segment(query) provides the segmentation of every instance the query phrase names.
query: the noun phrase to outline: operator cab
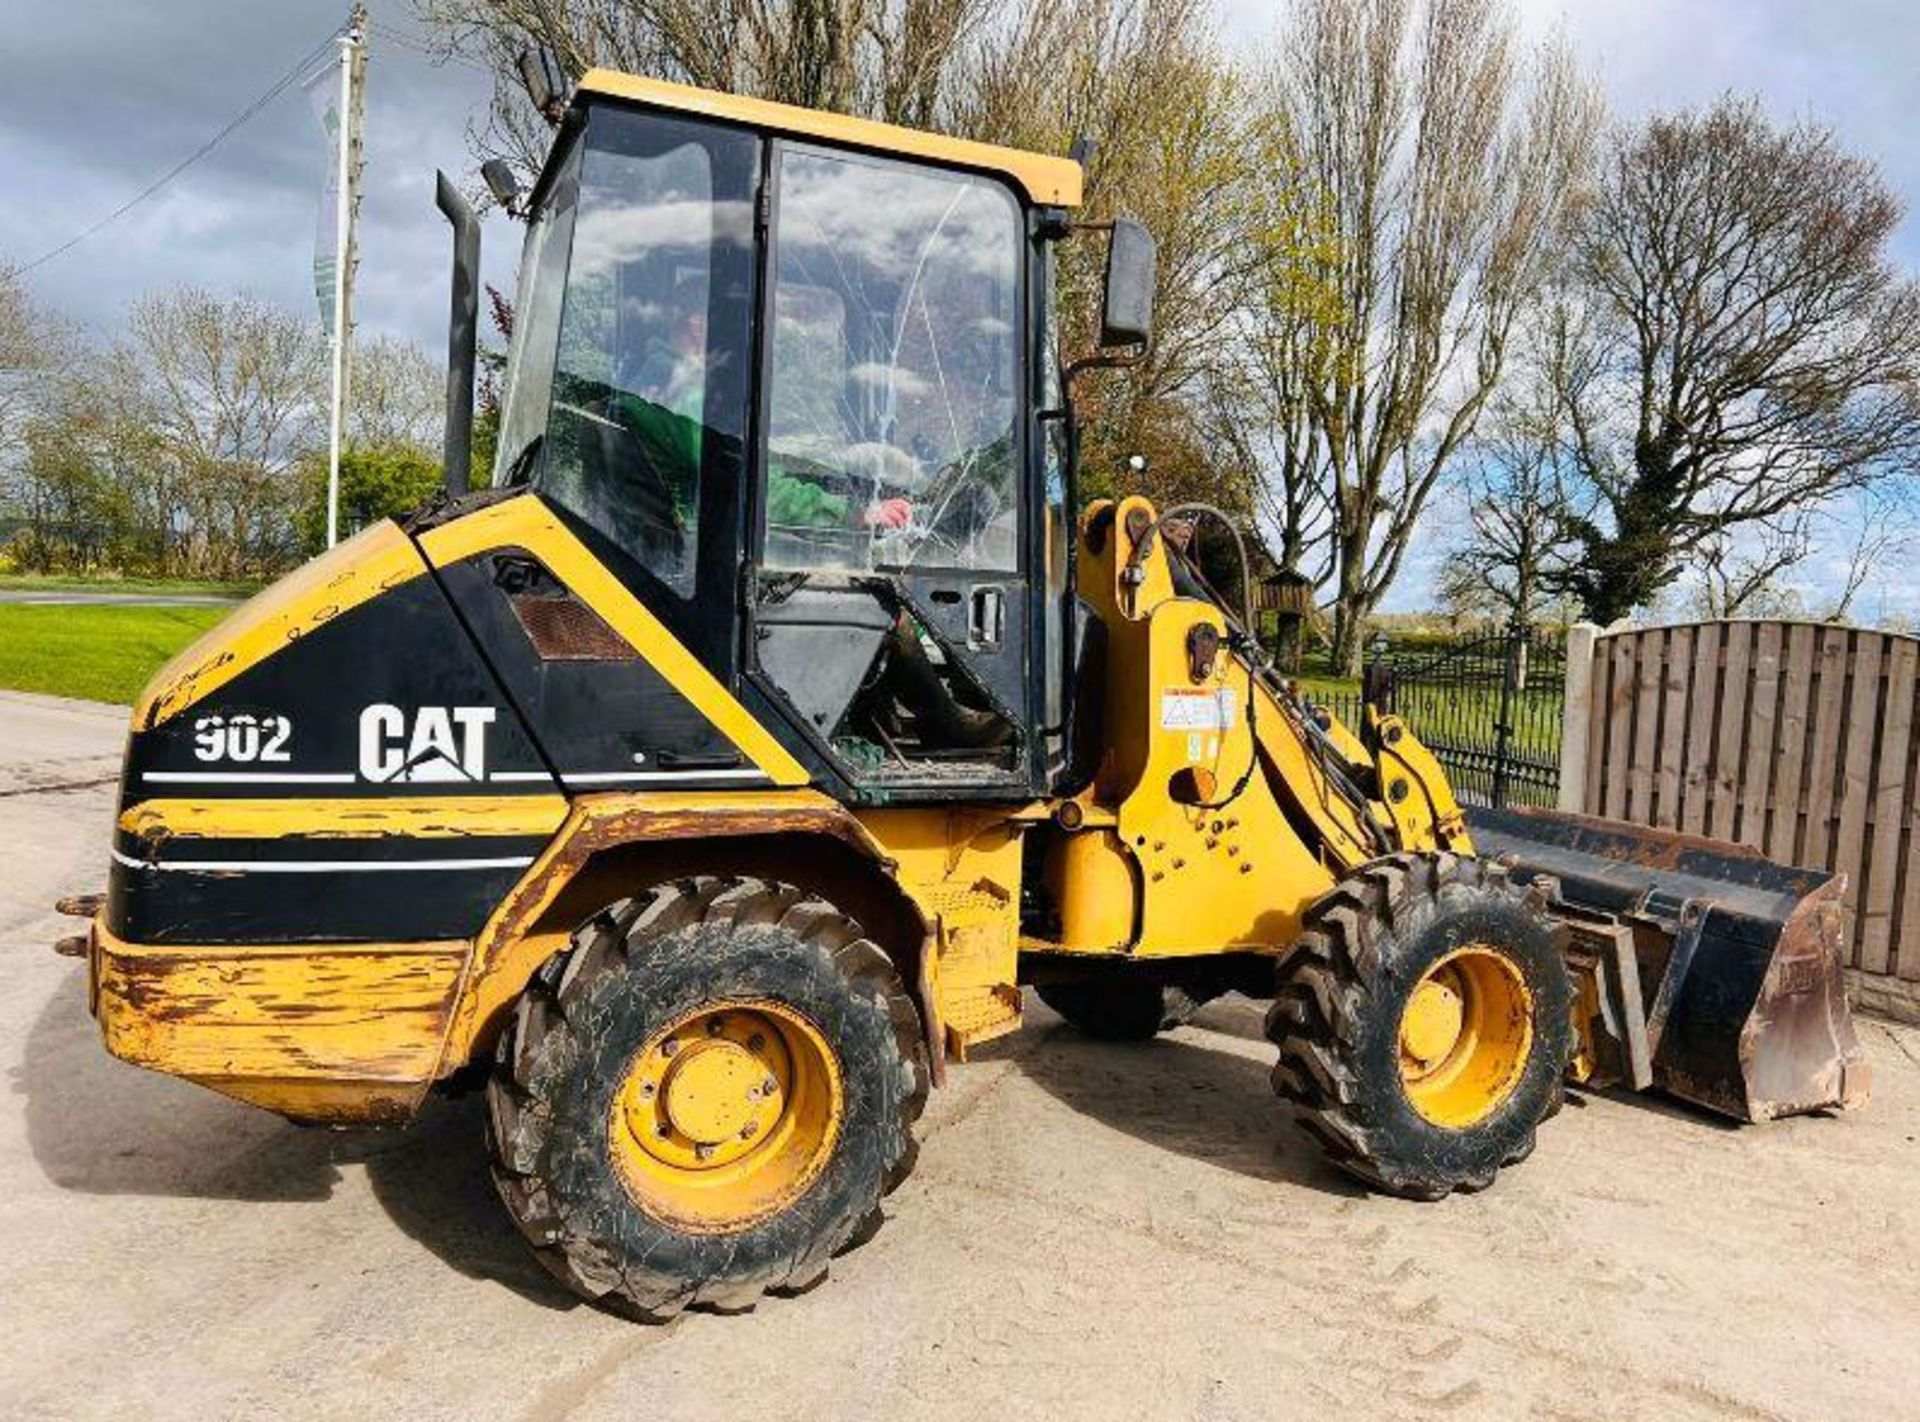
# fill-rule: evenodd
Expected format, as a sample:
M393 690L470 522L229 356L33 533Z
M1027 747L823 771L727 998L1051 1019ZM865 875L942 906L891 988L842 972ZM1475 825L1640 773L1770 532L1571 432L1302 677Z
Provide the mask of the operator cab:
M670 632L813 772L855 798L1043 794L1064 759L1071 491L1061 374L1050 314L1052 250L1080 193L1078 164L596 71L583 81L532 196L493 484L534 490Z

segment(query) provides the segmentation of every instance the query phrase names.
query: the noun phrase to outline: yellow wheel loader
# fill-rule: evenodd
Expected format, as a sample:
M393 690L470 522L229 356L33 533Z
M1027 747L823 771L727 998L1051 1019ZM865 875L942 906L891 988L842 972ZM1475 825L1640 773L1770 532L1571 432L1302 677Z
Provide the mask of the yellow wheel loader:
M162 671L135 707L105 897L76 902L91 1005L111 1053L311 1124L406 1123L437 1083L484 1072L492 1168L504 1202L545 1264L584 1296L649 1319L809 1286L880 1221L880 1202L914 1164L914 1118L952 1064L1020 1025L1027 985L1079 1030L1145 1040L1227 991L1269 1000L1275 1089L1340 1166L1382 1190L1428 1199L1480 1188L1530 1152L1566 1081L1659 1088L1743 1119L1856 1103L1867 1086L1841 990L1839 884L1732 849L1603 823L1496 811L1470 825L1432 754L1391 714L1349 729L1271 673L1244 610L1224 605L1168 533L1213 514L1129 497L1077 509L1072 383L1088 366L1125 360L1150 339L1153 241L1132 221L1081 227L1077 163L597 71L570 98L538 185L506 196L528 224L493 478L467 490L476 225L444 180L440 201L458 230L447 492L413 517L373 525L261 594ZM1071 240L1109 244L1101 350L1063 371L1054 324L1055 252Z

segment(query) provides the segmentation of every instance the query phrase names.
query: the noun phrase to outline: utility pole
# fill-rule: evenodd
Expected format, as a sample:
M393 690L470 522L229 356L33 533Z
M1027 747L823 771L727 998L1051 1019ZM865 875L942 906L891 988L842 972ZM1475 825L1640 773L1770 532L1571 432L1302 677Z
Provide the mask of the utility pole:
M346 29L338 41L339 93L337 147L337 200L335 216L335 271L332 319L333 342L329 437L327 544L330 548L337 544L340 474L344 419L349 387L352 338L351 288L357 264L357 223L363 155L362 131L365 71L365 37L368 14L364 3L354 3Z

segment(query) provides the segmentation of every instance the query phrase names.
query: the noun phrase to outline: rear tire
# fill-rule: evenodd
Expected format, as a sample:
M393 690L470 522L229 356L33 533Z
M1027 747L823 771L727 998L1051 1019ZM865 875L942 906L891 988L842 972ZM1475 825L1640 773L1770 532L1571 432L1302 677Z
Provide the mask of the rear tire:
M693 878L662 886L601 913L534 977L502 1037L488 1094L488 1138L498 1192L544 1265L580 1295L627 1315L658 1321L696 1304L722 1310L750 1308L766 1291L798 1292L820 1282L833 1255L878 1228L881 1198L908 1175L916 1152L910 1127L924 1106L929 1078L919 1016L888 959L851 920L801 889L754 879Z
M1425 1201L1489 1186L1500 1169L1531 1154L1537 1125L1557 1111L1573 1043L1571 984L1561 956L1560 933L1544 914L1541 894L1511 884L1503 867L1477 858L1401 854L1365 867L1312 908L1298 948L1281 964L1276 998L1267 1018L1267 1034L1279 1049L1273 1087L1298 1109L1298 1121L1339 1167L1379 1190Z
M1037 985L1035 991L1043 1002L1080 1031L1105 1040L1142 1041L1186 1024L1205 1002L1180 987L1136 979L1094 980Z

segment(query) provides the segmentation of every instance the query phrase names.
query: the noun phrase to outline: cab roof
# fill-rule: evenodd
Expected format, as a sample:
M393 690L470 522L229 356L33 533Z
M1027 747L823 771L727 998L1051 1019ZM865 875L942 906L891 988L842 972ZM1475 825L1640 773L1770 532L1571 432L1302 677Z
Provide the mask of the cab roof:
M876 152L991 172L1008 180L1036 205L1074 207L1082 201L1082 168L1073 160L934 134L890 124L595 68L581 78L576 92L634 101L653 108L708 117L774 133L847 145Z

